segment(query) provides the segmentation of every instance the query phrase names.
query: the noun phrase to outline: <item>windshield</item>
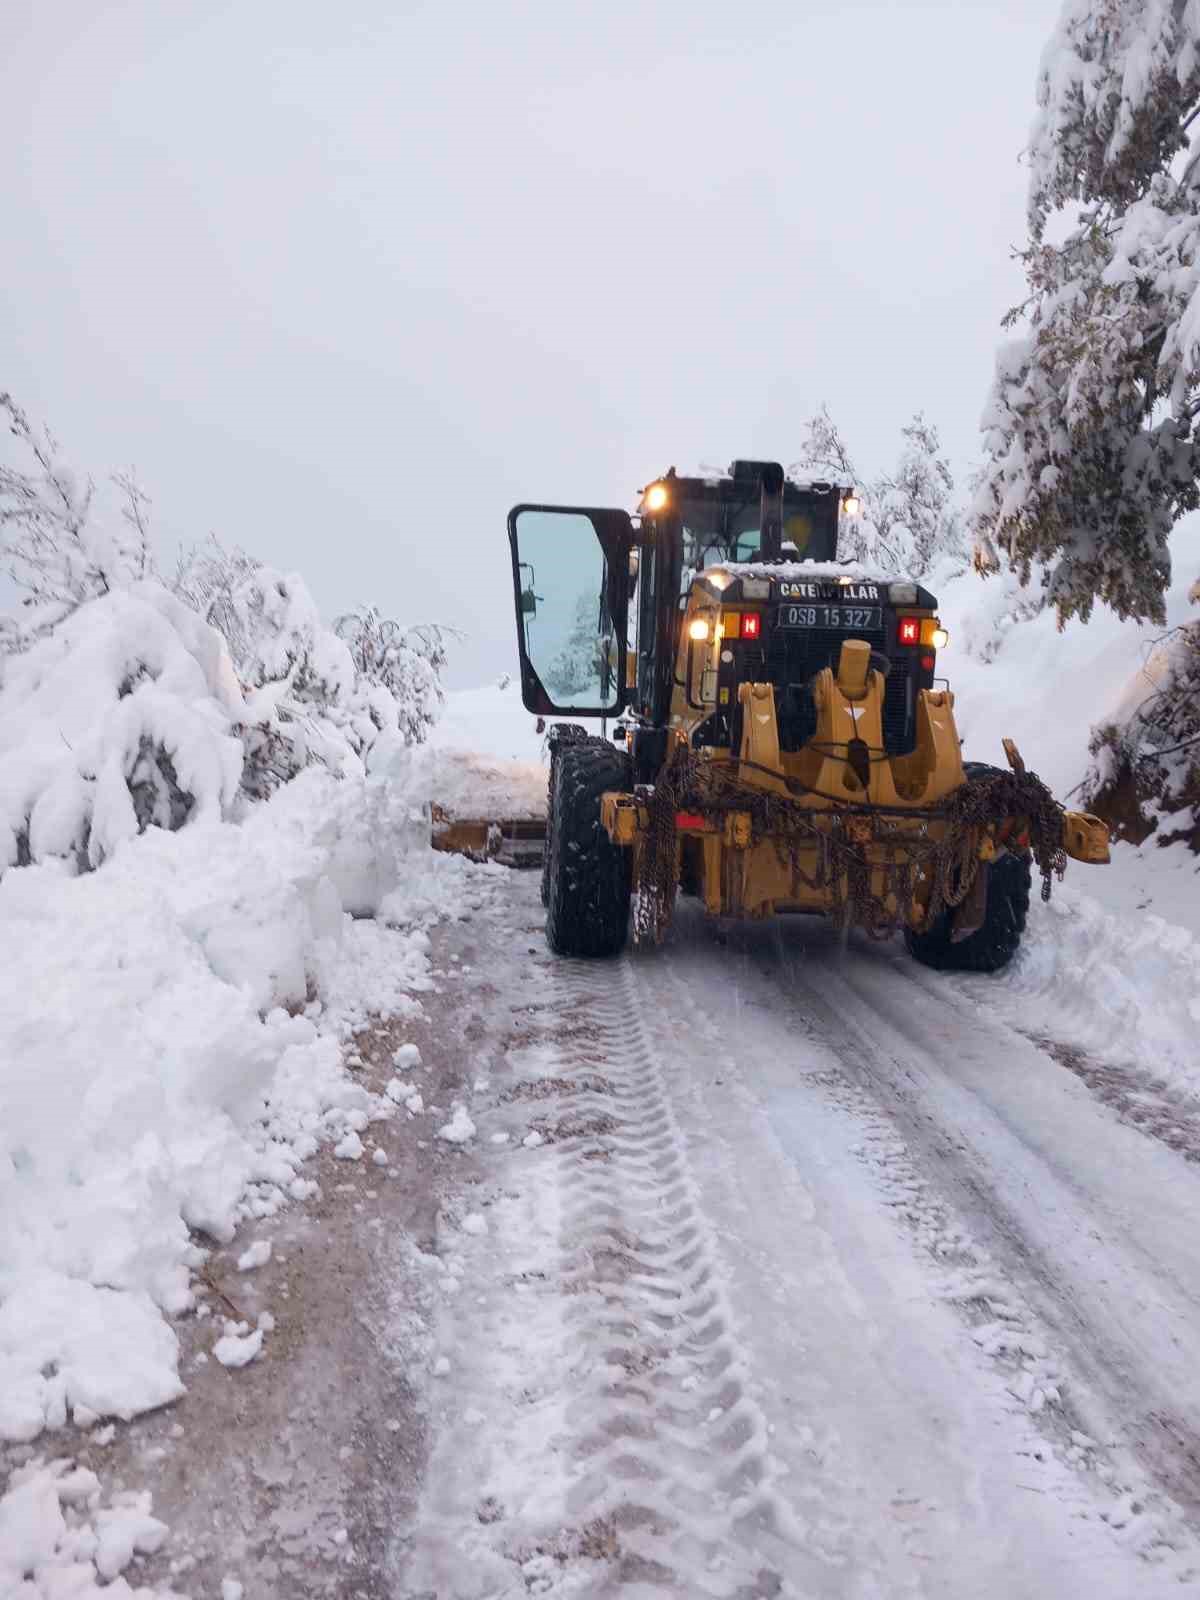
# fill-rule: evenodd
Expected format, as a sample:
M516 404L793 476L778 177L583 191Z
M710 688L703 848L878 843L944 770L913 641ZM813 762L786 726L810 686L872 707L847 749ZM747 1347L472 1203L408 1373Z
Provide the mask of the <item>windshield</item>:
M680 508L683 525L683 556L682 591L686 591L695 573L722 563L754 560L760 545L760 500L757 492L741 504L715 499L684 500ZM783 520L783 557L796 560L833 558L836 545L836 500L826 495L827 513L821 518L822 507L785 502Z

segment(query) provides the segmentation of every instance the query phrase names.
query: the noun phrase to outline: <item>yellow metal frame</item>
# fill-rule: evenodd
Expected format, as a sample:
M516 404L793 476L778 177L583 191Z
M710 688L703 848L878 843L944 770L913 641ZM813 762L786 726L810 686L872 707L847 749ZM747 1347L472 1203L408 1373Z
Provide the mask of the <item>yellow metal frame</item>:
M870 665L871 648L864 640L846 639L837 666L818 673L812 686L818 721L814 735L800 752L781 752L773 685L747 682L737 688L742 731L738 750L699 748L700 760L737 761L739 784L783 796L811 812L815 828L835 815L844 834L858 832L864 857L872 867L872 892L915 926L925 914L931 886L917 870L911 906L898 908L892 894L896 864L918 844L937 838L944 824L927 814L966 782L950 690L922 689L917 694L915 746L907 756L883 756L884 676ZM844 899L835 883L818 888L818 841L800 837L752 839L751 814L735 809L678 832L681 868L712 915L756 918L783 911L827 912ZM715 685L726 617L718 599L694 589L683 618L670 726L674 742L688 745L696 728L720 707L703 689ZM634 796L610 792L602 798L601 820L611 840L638 853L649 824L649 807ZM1096 863L1108 860L1108 831L1100 820L1082 813L1066 813L1064 847L1074 859ZM990 828L980 830L977 846L980 861L993 860L1004 841ZM930 612L922 612L922 638L940 624ZM707 636L693 639L691 623L704 620ZM1011 747L1008 759L1021 771L1019 754Z

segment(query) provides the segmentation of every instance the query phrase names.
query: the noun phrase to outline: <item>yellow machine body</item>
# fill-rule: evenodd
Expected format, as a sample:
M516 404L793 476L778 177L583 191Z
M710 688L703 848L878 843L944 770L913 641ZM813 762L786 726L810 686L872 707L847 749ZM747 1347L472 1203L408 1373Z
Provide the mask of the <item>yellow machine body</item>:
M827 913L846 901L840 886L818 869L822 833L836 829L871 869L870 892L896 912L900 921L917 927L926 915L932 884L919 865L908 875L897 869L924 859L946 824L929 815L966 783L950 688L918 690L914 746L906 755L884 756L884 675L872 666L870 645L854 637L843 641L837 666L818 673L811 687L817 715L816 730L799 751L781 752L775 690L769 682L743 682L737 686L740 734L736 748L704 745L694 738L716 705L717 661L732 619L703 584L696 583L683 616L670 721L675 746L693 748L701 774L708 762L735 773L740 789L787 800L792 824L773 834L753 827L750 810L707 808L676 815L677 883L716 917L755 918L783 912ZM651 822L651 807L636 795L609 792L601 800L601 823L612 842L634 851L633 879ZM1108 860L1108 833L1103 823L1084 814L1067 812L1063 848L1081 862ZM978 828L972 844L982 862L1021 840L1021 819ZM895 903L899 882L908 882L908 905ZM806 811L804 830L794 827L795 807ZM932 613L923 614L921 628L939 626Z

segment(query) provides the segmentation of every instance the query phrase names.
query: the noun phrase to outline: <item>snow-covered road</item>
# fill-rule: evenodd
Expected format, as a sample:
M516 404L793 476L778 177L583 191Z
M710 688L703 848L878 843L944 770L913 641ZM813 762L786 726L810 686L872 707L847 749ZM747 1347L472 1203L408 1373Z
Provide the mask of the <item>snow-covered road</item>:
M449 1600L540 1593L819 1597L1133 1595L1200 1592L1200 1239L1200 1175L1185 1134L1148 1080L1119 1108L991 1009L984 984L922 972L895 947L839 946L822 924L796 920L740 929L718 946L684 904L667 949L591 966L554 961L542 941L536 881L526 875L474 926L462 951L466 1007L476 1018L475 1150L442 1230L446 1294L433 1339L444 1356L430 1389L433 1448L421 1507L397 1551L403 1594Z

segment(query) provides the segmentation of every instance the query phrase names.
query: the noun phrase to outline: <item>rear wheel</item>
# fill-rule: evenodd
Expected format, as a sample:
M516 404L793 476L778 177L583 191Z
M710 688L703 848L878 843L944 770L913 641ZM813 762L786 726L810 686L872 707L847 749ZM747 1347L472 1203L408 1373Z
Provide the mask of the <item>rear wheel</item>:
M548 907L550 898L549 879L551 844L554 822L554 798L557 770L560 751L568 745L589 739L586 728L578 724L557 723L552 725L547 738L549 757L546 833L543 856L540 893L543 906Z
M628 792L632 786L632 767L629 756L604 740L590 739L560 748L555 762L545 874L547 914L547 943L556 954L579 957L601 957L619 954L626 942L631 897L631 852L612 843L600 823L600 799L609 790Z
M905 931L905 943L910 953L921 963L935 969L987 973L998 971L1009 963L1019 947L1025 929L1031 896L1032 872L1029 856L1005 852L979 870L987 874L986 903L982 926L958 943L952 940L954 910L944 910L926 932ZM981 763L966 763L965 770L968 778L992 776L1000 770Z

